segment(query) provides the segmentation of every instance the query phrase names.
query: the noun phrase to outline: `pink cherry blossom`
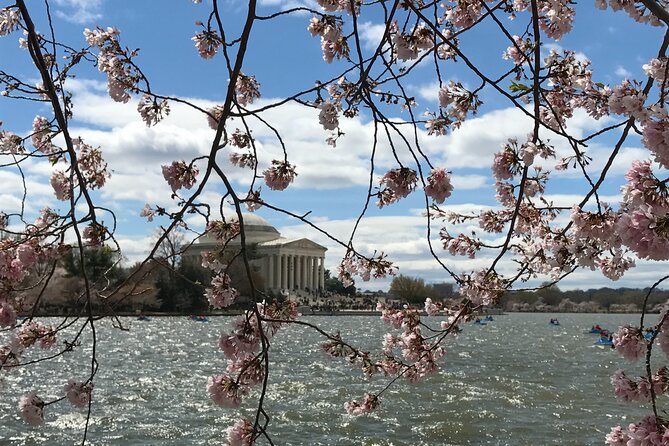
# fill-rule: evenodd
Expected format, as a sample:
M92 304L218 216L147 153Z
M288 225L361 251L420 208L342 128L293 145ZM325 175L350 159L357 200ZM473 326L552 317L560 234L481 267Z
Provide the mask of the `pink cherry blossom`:
M0 131L0 153L18 154L24 152L23 143L22 139L17 135L11 132L5 131Z
M661 325L657 339L663 352L664 352L667 357L669 357L669 318L665 319L664 323Z
M437 203L442 204L446 198L450 197L453 187L451 183L451 178L449 173L442 168L434 168L427 179L427 184L424 189L427 196L433 199Z
M255 156L251 153L247 153L231 152L229 158L231 164L240 167L244 167L253 168L256 166L257 160Z
M0 305L0 327L13 327L16 323L17 314L13 306L8 302L2 302Z
M377 396L370 393L367 393L362 401L358 401L354 400L345 403L344 407L347 412L352 415L360 415L369 413L376 409L381 404Z
M50 154L54 152L56 148L51 141L53 135L51 131L51 126L47 118L40 116L36 116L33 121L32 128L31 142L37 150L45 154Z
M666 118L662 120L647 120L644 124L642 140L643 144L654 154L656 162L660 163L664 168L669 168L669 122Z
M481 245L480 241L477 240L464 234L460 234L456 237L452 237L448 234L442 231L440 237L444 245L444 248L452 255L466 255L471 259L475 258L476 253L480 250Z
M255 442L254 438L255 432L252 424L247 419L240 419L232 426L227 429L227 436L228 446L252 446Z
M286 161L274 160L272 162L272 166L263 171L265 182L270 189L280 191L286 189L298 174L295 171L295 167Z
M219 406L227 408L237 408L241 405L242 397L247 393L247 389L243 386L238 385L229 375L217 375L209 378L207 386L207 391L211 399Z
M252 143L253 139L249 133L243 132L238 128L229 136L231 145L240 149L250 148Z
M205 59L210 59L214 57L221 45L221 38L215 31L207 30L202 32L198 32L191 40L193 40L200 56Z
M34 390L20 397L19 408L21 418L27 423L34 426L42 424L44 420L43 415L44 402L37 394Z
M18 8L12 7L8 7L0 9L0 36L5 36L9 34L19 28L21 18L19 13Z
M158 100L147 94L144 94L139 102L137 109L148 128L149 126L155 125L170 113L170 107L166 100Z
M261 96L259 91L260 85L254 76L247 76L241 73L239 73L236 84L236 99L239 105L244 106L248 105Z
M155 212L148 203L141 209L141 210L139 215L142 217L146 217L149 222L153 221L154 215L155 217Z
M20 349L15 343L10 343L10 345L0 345L0 371L3 369L7 370L14 367L18 366L19 363Z
M608 103L610 111L613 113L625 115L629 117L633 117L641 121L646 121L649 112L645 109L644 104L646 98L630 81L625 80L618 86L614 87Z
M246 198L244 202L246 207L249 212L254 212L262 207L262 200L260 196L260 189L255 191L249 191Z
M629 360L638 360L645 356L647 348L647 343L642 334L640 329L626 324L613 334L613 342L616 350L625 358Z
M516 65L520 65L527 60L527 56L532 48L532 43L527 39L523 39L517 35L513 35L514 45L508 47L502 56L505 59L509 59L513 60Z
M570 5L569 0L559 0L555 1L550 1L540 2L540 8L539 12L541 17L539 24L542 30L551 38L558 40L566 34L571 31L572 28L575 11Z
M320 109L319 116L319 122L325 130L335 130L339 125L337 113L337 108L334 104L329 101L326 101L319 104L318 108Z
M660 208L649 205L642 205L635 209L631 209L621 215L618 225L618 229L623 244L627 246L640 257L655 260L665 260L669 259L669 208Z
M21 263L24 268L29 268L34 265L38 258L37 252L32 244L27 242L19 245L16 249L16 257Z
M73 380L69 380L68 382L64 387L64 391L69 402L76 407L87 407L90 401L93 388L93 382L77 382Z
M199 169L193 164L188 164L184 161L173 161L170 166L162 166L162 172L165 179L170 186L173 192L176 192L178 189L183 188L190 189L195 184Z
M31 322L22 324L17 334L18 342L22 347L27 348L35 344L39 340L41 348L46 349L52 347L56 342L56 334L53 328L40 322L32 321Z
M440 309L438 305L434 303L433 302L431 298L426 298L425 303L425 308L424 308L426 313L431 316L436 315L440 312Z
M472 301L475 305L491 305L497 302L505 289L505 281L498 275L495 272L482 269L471 275L463 275L460 287L460 292Z
M514 147L517 147L517 142L514 140L509 140L509 144L502 145L502 150L496 153L495 155L492 169L493 177L499 181L511 179L521 171L518 154L514 151Z
M264 381L265 373L264 368L262 364L255 354L250 354L248 352L240 355L228 362L227 372L239 376L238 381L244 385L256 385Z
M239 295L238 291L230 286L231 281L229 276L224 273L220 273L213 277L211 283L212 287L206 289L206 295L211 305L215 308L225 308L235 302Z
M230 221L212 220L207 225L206 232L208 235L213 237L226 243L234 238L239 236L240 232L240 223L236 220Z
M450 81L447 85L440 88L438 95L440 107L445 108L447 116L451 117L455 120L454 124L457 128L464 121L468 112L476 112L481 103L476 94L469 91L459 82Z
M390 202L384 202L383 198L379 202L379 207L383 207L387 203L399 201L398 200L407 196L416 188L416 184L418 180L416 173L413 169L402 167L403 168L389 170L380 180L380 184L385 187L392 193L392 198Z
M67 201L72 197L72 187L69 176L65 172L61 171L57 171L52 174L50 181L52 187L53 187L55 195L58 200Z
M207 120L209 127L214 130L217 130L218 124L222 117L224 110L224 106L215 106L208 109Z
M619 426L613 427L610 433L606 435L606 444L613 446L628 446L629 437L625 431Z

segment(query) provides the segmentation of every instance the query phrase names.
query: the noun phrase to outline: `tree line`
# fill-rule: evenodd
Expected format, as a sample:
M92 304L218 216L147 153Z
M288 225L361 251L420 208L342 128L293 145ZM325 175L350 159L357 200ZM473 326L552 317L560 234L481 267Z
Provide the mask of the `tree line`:
M535 291L516 291L512 290L505 292L500 301L500 307L507 311L581 311L585 312L606 311L640 311L649 288L638 289L634 288L612 288L608 287L584 290L560 290L557 285L546 286ZM397 275L391 282L389 293L404 302L420 305L429 297L434 300L449 301L464 299L457 291L453 283L442 283L426 284L423 278L403 275ZM669 300L669 290L655 289L648 298L647 308L656 311Z

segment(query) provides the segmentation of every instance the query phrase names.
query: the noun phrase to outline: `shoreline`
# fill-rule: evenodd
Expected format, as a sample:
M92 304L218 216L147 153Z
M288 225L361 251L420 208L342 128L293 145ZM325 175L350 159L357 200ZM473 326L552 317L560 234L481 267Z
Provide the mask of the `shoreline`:
M114 314L94 314L93 318L133 317L136 318L141 316L148 317L179 317L202 316L206 317L233 316L238 316L244 314L244 310L231 310L233 311L217 312L188 313L144 312L139 313L131 312L121 312ZM374 310L337 310L335 311L299 311L299 316L376 316L380 317L382 312ZM482 312L478 314L482 316L488 315L497 316L502 316L510 314L607 314L640 314L640 312L553 312L527 311L506 311L504 312L497 310L493 312ZM67 318L86 317L86 315L81 315L62 313L56 314L38 314L33 317L54 317ZM23 319L29 318L31 315L19 315L18 318ZM420 313L423 316L427 314L421 310ZM658 314L658 313L648 312L645 314Z

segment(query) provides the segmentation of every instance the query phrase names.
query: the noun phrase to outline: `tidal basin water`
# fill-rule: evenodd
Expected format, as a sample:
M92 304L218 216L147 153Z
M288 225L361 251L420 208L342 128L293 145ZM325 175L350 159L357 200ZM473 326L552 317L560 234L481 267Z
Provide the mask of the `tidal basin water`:
M383 388L388 380L379 376L366 381L344 361L325 357L319 349L320 336L311 329L297 326L282 328L272 342L272 359L266 408L272 419L269 429L275 445L602 445L612 425L634 423L651 409L615 400L609 378L620 366L632 371L630 377L642 374L642 364L630 364L613 351L591 346L597 337L583 332L596 323L611 330L626 323L639 324L639 315L577 314L509 314L495 317L495 321L483 326L467 324L459 336L446 342L447 355L441 360L441 371L416 384L398 380L383 396L380 408L371 415L356 417L345 414L343 403ZM240 411L219 408L205 395L208 376L224 371L227 362L217 347L219 333L230 328L233 317L214 317L208 322L197 322L182 318L167 317L141 321L123 318L130 331L113 329L109 320L98 323L98 352L99 370L95 383L91 424L88 436L90 445L225 445L225 431ZM22 391L34 389L46 400L62 397L62 387L68 379L83 380L90 367L90 346L84 346L56 360L2 374L0 381L0 445L80 445L86 412L64 401L46 408L44 425L30 428L18 416L17 403ZM343 337L365 347L379 349L383 334L389 329L375 316L335 317L304 317L327 330L340 330ZM253 417L253 398L246 398L240 413ZM655 365L659 367L667 362L658 347ZM561 326L549 326L550 317L558 317ZM648 324L655 324L658 315L649 315ZM438 324L437 317L425 321Z

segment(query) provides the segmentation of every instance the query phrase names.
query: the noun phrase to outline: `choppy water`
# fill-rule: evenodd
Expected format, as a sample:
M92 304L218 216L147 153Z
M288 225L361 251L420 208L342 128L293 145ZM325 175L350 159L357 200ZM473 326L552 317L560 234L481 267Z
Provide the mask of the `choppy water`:
M343 402L383 388L388 381L380 377L366 381L343 361L327 359L318 348L318 335L308 328L293 326L282 329L273 341L267 409L272 417L270 429L276 445L602 445L611 425L631 423L651 410L614 400L609 375L622 366L641 375L641 364L629 364L613 351L591 347L596 338L583 332L596 322L612 330L625 323L638 324L638 315L556 315L563 325L550 327L548 314L506 314L485 326L467 325L460 337L448 341L440 372L419 383L397 382L383 397L381 407L373 415L354 417L344 413ZM226 361L216 345L220 331L229 329L232 317L218 317L205 324L183 318L156 318L143 322L125 319L130 331L113 329L109 320L98 324L99 371L95 384L93 414L88 439L90 445L225 445L225 430L239 412L219 408L206 396L206 378L224 370ZM17 370L0 377L0 445L68 445L80 443L86 412L63 402L47 407L44 426L33 428L23 424L18 415L17 402L23 390L36 389L43 398L58 398L67 379L83 379L90 368L90 347L83 347L55 361ZM344 337L366 347L378 346L387 328L376 316L352 317L307 317L327 330L339 328ZM254 415L251 397L240 411L250 418ZM657 315L651 315L648 322L654 323Z

